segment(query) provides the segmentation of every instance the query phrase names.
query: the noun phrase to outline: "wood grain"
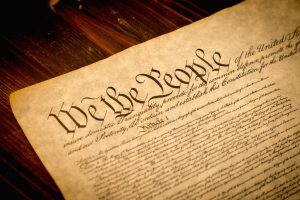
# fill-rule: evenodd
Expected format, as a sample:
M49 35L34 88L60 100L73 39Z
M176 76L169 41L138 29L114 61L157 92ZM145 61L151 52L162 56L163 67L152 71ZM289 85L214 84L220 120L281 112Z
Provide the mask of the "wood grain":
M6 5L1 5L0 51L1 55L0 60L0 131L1 135L0 140L1 149L0 162L0 189L1 195L7 195L6 199L64 199L54 181L48 173L32 148L14 117L9 104L9 94L14 91L71 71L105 58L127 48L176 29L208 16L223 8L236 4L240 0L218 0L212 1L198 0L165 0L141 1L137 0L97 1L87 0L80 1L62 0L56 7L55 13L48 8L47 1L30 0L25 3L21 1L11 1Z

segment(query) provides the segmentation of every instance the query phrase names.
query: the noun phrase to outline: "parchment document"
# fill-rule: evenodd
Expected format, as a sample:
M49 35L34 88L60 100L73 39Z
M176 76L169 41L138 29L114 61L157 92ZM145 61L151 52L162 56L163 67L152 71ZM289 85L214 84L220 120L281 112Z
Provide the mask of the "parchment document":
M10 99L13 112L33 147L61 190L66 199L120 199L124 200L141 199L232 199L236 200L253 199L299 199L300 195L300 80L300 0L254 0L245 2L185 27L124 51L106 59L72 72L13 93Z

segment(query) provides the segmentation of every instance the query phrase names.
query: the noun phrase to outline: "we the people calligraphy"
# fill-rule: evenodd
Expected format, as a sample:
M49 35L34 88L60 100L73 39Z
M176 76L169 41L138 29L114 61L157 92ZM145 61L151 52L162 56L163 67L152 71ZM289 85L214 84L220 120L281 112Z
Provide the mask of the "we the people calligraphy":
M167 97L184 88L186 89L189 87L190 83L194 81L207 85L210 73L219 73L221 68L229 68L230 59L225 62L221 61L222 57L221 53L215 52L210 56L206 56L205 51L199 48L195 50L195 56L197 57L190 62L187 61L183 68L176 68L172 73L166 72L164 74L156 68L152 67L149 73L142 73L135 76L135 81L139 89L135 87L130 88L128 93L122 93L112 86L106 88L106 95L100 95L97 97L90 97L86 96L81 99L81 104L87 103L89 104L87 110L73 104L65 109L63 101L57 113L53 113L53 107L51 107L48 117L49 123L54 121L59 124L66 133L74 133L79 128L85 128L88 124L89 120L94 120L103 123L108 113L115 115L115 119L120 122L125 117L131 114L137 105L148 106L155 100ZM144 93L149 87L149 83L154 84L157 92L147 92L143 97L140 93L142 89ZM100 102L101 106L95 104L94 101Z

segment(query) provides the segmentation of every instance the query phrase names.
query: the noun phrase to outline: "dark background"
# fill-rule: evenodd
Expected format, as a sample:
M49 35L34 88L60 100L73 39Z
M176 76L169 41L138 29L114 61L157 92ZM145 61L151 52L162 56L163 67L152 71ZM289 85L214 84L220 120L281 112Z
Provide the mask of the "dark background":
M83 0L79 1L73 0L63 0L56 5L54 12L50 9L46 0L14 1L8 0L1 3L0 8L0 101L0 153L0 198L11 199L63 199L63 196L37 156L14 117L9 104L9 93L25 87L71 71L105 58L134 45L172 31L213 14L219 10L236 4L241 0L155 0L149 1L127 0Z

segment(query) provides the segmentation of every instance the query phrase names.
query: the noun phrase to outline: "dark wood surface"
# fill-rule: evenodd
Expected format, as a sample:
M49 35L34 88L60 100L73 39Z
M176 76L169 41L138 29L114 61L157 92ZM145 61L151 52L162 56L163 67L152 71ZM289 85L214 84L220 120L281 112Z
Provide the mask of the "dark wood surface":
M49 9L46 0L29 0L25 1L13 1L1 6L0 50L1 54L0 61L0 134L0 153L0 185L1 199L6 195L5 199L63 199L62 194L51 177L48 173L32 148L12 113L9 102L9 93L25 87L74 70L112 55L134 45L172 31L208 16L221 9L236 4L240 0L187 0L160 0L146 1L132 0L128 1L120 0L115 1L91 0L69 0L61 1L55 8L56 13Z

